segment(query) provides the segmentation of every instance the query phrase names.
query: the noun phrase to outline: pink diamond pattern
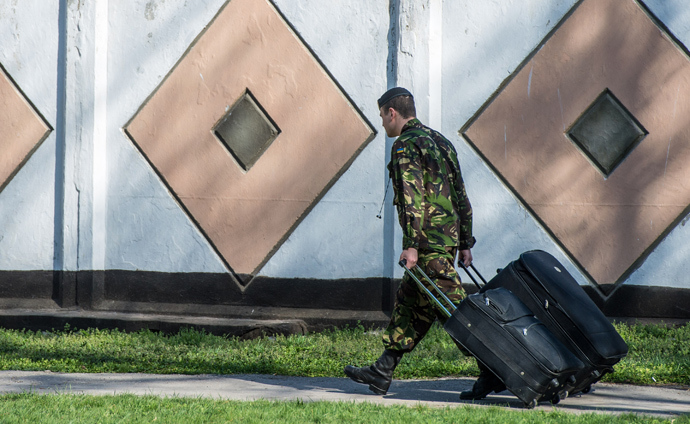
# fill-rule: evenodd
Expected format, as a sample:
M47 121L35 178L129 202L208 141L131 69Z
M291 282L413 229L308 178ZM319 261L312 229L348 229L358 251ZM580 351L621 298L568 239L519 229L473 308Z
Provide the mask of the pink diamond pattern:
M2 66L0 66L0 109L2 113L0 117L0 163L0 192L11 181L14 176L29 159L33 153L53 130L23 94Z
M464 136L589 277L605 291L624 281L686 213L690 199L690 122L690 62L686 49L652 16L643 3L632 0L584 0L577 5L477 114L461 131ZM566 131L605 89L610 90L649 133L646 137L609 176L605 177L590 164L585 156L566 136Z
M145 104L126 126L126 132L155 169L231 270L240 275L254 275L277 249L374 136L374 130L273 5L268 0L232 0L225 5ZM281 132L248 170L243 169L213 133L213 129L230 108L248 89Z

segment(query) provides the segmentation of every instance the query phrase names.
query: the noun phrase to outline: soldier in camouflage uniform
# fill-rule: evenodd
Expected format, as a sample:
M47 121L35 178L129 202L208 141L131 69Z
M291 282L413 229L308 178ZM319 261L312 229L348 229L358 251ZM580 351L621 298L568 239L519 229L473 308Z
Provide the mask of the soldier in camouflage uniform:
M424 125L417 119L412 94L399 86L388 91L378 101L383 125L389 137L398 137L392 147L391 159L388 168L394 189L394 200L403 234L403 251L399 259L406 260L408 269L418 265L456 305L466 296L454 266L456 255L467 267L472 261L471 249L475 242L472 232L472 209L464 187L456 152L453 146L442 134ZM392 380L393 371L404 353L411 352L426 334L435 320L445 321L411 278L405 275L398 290L391 320L383 335L384 353L372 366L360 368L346 366L345 373L356 382L367 384L372 391L378 394L386 394ZM500 381L482 366L482 374L472 392L463 392L462 399L478 399L498 388Z

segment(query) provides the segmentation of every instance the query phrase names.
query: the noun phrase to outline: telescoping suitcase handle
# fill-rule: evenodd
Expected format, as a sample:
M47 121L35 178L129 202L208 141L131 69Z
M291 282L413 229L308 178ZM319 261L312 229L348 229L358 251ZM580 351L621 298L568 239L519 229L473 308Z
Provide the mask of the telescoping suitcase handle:
M474 272L481 280L483 284L481 286L469 270L467 266L465 266L463 262L459 260L458 264L462 267L473 282L477 287L479 289L481 289L483 285L487 285L487 282L481 274L475 267L472 263L469 266Z
M407 263L406 259L402 259L399 264L405 271L427 295L432 302L435 303L438 308L446 317L450 318L456 307L444 293L433 282L418 265L414 265L414 270L418 272L437 293L439 294L446 304L446 306L427 288L411 269L407 268Z
M413 269L419 273L442 299L446 303L445 307L443 304L425 285L415 274L411 269L407 268L407 261L403 259L398 263L405 271L427 295L432 302L436 304L439 309L445 316L450 317L457 307L451 301L426 274L418 265L415 265ZM468 269L461 261L459 263L477 287L479 290L482 287ZM484 285L487 283L484 278L474 266L473 264L469 264L472 269L482 281Z

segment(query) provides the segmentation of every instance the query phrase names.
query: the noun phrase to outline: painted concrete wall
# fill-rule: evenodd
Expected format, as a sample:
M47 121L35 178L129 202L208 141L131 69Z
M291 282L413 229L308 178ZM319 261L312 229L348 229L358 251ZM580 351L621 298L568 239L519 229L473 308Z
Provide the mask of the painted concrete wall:
M503 184L459 136L458 131L499 87L503 81L541 41L576 2L572 1L553 2L547 7L540 1L520 2L505 2L495 1L478 3L470 2L446 2L444 10L444 85L451 87L443 98L443 133L454 136L467 188L475 214L475 231L478 241L474 251L475 261L480 269L491 270L502 267L522 251L538 248L553 253L582 285L586 281L550 237Z
M119 129L133 115L224 3L198 4L183 9L174 3L152 2L134 2L131 8L111 8L109 19L111 27L129 26L133 30L110 34L109 39L108 75L110 96L108 126L109 186L106 268L151 270L173 272L224 272L223 265L203 240L196 229ZM382 245L382 223L375 218L379 201L383 196L383 187L369 186L366 196L361 194L362 177L384 181L380 158L384 147L373 143L354 164L350 172L343 176L266 266L262 273L287 277L308 276L316 278L375 275L380 273L381 261L377 257ZM345 19L343 10L334 9L318 2L298 3L276 4L296 28L300 28L300 34L361 109L371 116L377 113L371 94L385 89L385 61L373 62L367 57L386 57L387 8L383 5L344 8L359 11ZM341 258L360 263L355 269L333 260L333 252L346 252ZM362 35L363 43L352 44L347 41L353 33ZM364 241L364 254L349 247ZM150 251L161 252L151 256ZM133 231L120 231L126 227Z
M444 91L443 106L444 114L443 129L446 134L453 134L467 121L533 51L577 1L551 2L547 8L542 2L507 2L495 1L476 4L469 2L446 2L444 10L444 87L454 87ZM490 269L501 266L518 252L537 246L554 254L564 263L570 262L562 250L540 226L503 184L492 177L491 172L466 144L458 139L459 154L466 159L463 164L466 181L476 214L476 232L481 241L474 250L477 262L481 267ZM688 281L683 275L688 269L683 260L689 255L687 245L681 242L686 226L681 221L627 280L625 284L687 287ZM681 2L664 2L646 1L646 5L685 47L690 40ZM574 266L568 269L584 285L588 281Z
M20 270L53 269L55 169L55 132L53 131L0 194L0 253L0 268L5 269ZM0 63L15 82L50 124L54 127L57 116L57 73L59 20L57 4L46 7L39 6L39 1L19 4L15 2L0 2L1 36Z
M0 64L53 130L0 193L0 270L17 271L52 270L118 270L172 273L228 273L228 264L149 162L123 130L226 4L226 0L182 1L130 0L123 2L53 2L0 0ZM488 276L526 250L538 248L552 252L583 285L591 281L461 135L459 131L576 4L576 0L474 1L413 0L385 1L344 0L334 3L315 0L274 0L275 7L351 101L353 106L378 132L258 270L257 275L270 278L305 278L321 280L402 277L396 264L401 237L388 189L381 220L376 218L385 196L390 143L381 130L376 100L389 86L403 85L415 92L420 119L441 130L456 145L475 216L475 262ZM690 289L686 219L680 221L626 279L624 285L672 287ZM682 0L646 0L645 4L684 47L690 45L690 13ZM334 138L340 129L335 126L323 130L323 138Z

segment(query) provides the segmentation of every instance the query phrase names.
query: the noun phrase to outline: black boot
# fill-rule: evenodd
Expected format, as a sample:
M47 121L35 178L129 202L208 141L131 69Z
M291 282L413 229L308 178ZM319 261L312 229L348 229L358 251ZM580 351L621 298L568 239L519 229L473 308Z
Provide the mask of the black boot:
M368 367L363 367L359 368L347 365L344 369L345 374L354 381L358 383L369 384L369 389L373 392L380 395L385 395L391 383L393 372L402 357L403 352L390 350L386 349L379 359L372 365Z
M506 388L502 381L492 372L481 363L482 362L476 361L480 370L480 374L471 391L465 391L461 392L460 397L461 400L479 400L484 398L493 391L497 393L506 389Z

